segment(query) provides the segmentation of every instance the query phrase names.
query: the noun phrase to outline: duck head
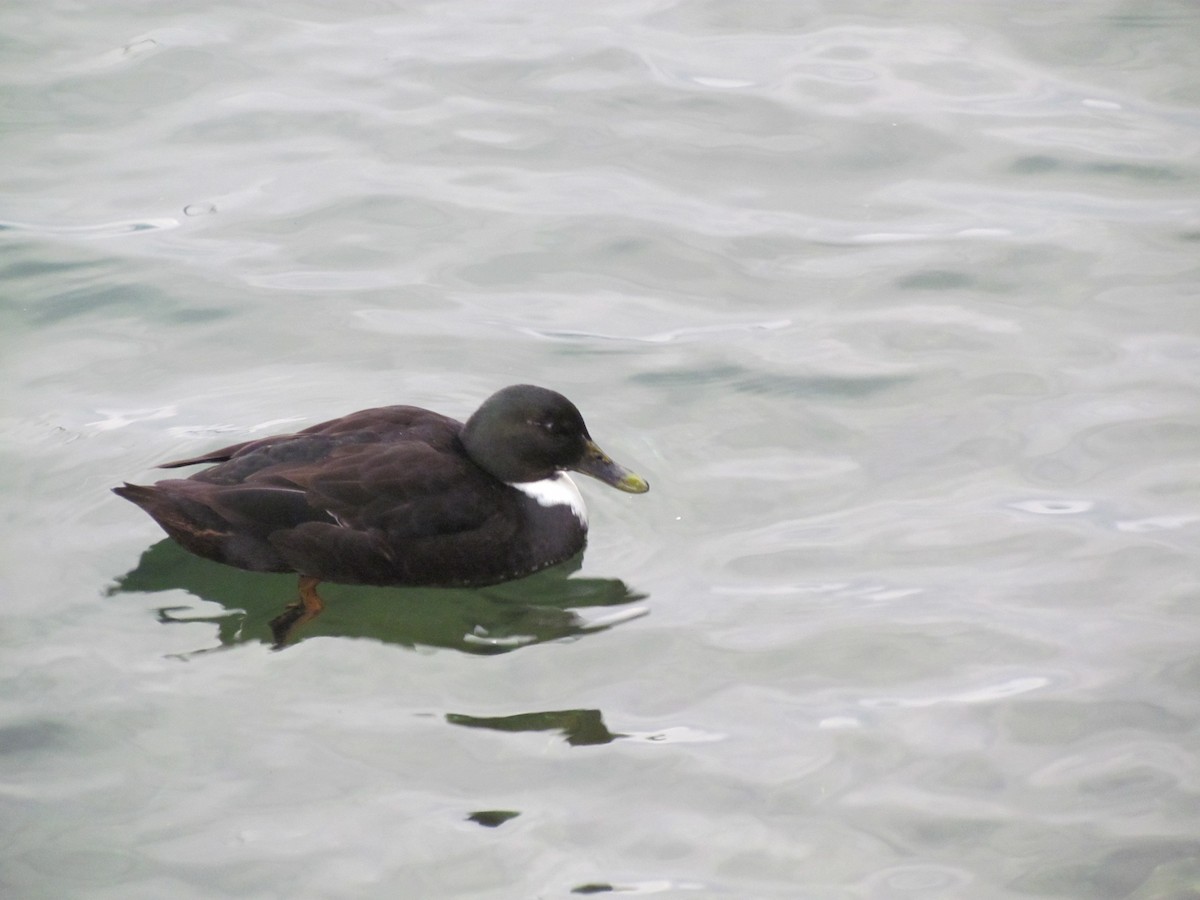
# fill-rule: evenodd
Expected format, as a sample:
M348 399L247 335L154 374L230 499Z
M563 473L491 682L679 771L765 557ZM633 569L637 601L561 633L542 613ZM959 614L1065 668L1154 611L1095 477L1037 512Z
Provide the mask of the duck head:
M514 385L502 389L489 397L467 421L461 435L463 445L472 460L495 477L509 484L538 481L551 477L559 470L572 470L588 475L624 492L645 493L650 487L643 478L615 462L592 440L580 413L573 403L557 392L533 385Z

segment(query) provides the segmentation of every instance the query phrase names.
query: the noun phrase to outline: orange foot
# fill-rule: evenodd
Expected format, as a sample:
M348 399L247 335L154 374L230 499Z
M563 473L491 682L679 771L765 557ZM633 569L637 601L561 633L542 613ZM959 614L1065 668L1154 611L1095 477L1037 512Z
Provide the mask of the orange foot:
M281 648L287 644L295 629L318 616L324 610L324 604L316 590L319 580L308 576L300 576L298 585L299 597L298 601L288 605L283 612L269 623L275 642L276 648Z

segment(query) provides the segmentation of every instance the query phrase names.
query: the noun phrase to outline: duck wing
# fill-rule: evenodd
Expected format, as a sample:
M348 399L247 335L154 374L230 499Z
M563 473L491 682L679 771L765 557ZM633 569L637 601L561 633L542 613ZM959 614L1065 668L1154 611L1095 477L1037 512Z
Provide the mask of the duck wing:
M504 488L462 455L446 453L421 441L385 444L377 443L337 446L316 460L279 463L257 470L242 481L243 486L259 490L302 493L308 506L343 528L364 531L379 529L399 538L458 532L472 527L484 519L498 488Z
M279 497L265 504L274 512L285 512L294 498L303 497L303 509L293 509L293 521L269 534L270 545L298 572L333 581L376 584L474 584L500 579L480 570L491 565L497 547L508 547L519 527L510 491L460 454L447 454L423 442L340 446L317 461L272 466L250 476L239 490L250 489L252 493L231 492L226 499L256 507L265 499L258 492L277 492Z
M203 464L218 464L241 458L252 464L248 467L227 469L221 473L223 482L235 483L238 474L245 478L253 470L278 463L304 460L315 461L326 455L335 447L350 443L376 443L400 440L426 442L443 448L455 442L463 425L456 420L419 407L399 405L366 409L314 425L294 433L275 435L242 442L192 457L159 464L158 468L171 469Z

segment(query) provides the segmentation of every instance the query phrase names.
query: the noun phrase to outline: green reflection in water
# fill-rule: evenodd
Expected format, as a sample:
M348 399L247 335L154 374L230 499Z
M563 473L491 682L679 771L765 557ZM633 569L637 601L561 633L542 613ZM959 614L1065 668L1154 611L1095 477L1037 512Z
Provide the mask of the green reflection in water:
M507 732L532 732L557 731L563 734L568 744L578 746L606 744L624 736L609 731L603 721L601 711L593 708L526 713L499 717L477 717L459 714L447 714L446 718L449 723L469 727L490 729Z
M364 637L408 647L425 646L450 648L474 654L500 654L537 643L595 633L641 613L640 609L592 623L575 613L576 608L621 606L643 598L618 579L570 578L582 562L580 558L516 581L484 589L386 588L325 584L319 587L327 608L317 619L304 625L295 636L299 641L314 636ZM217 629L218 649L250 641L271 642L269 623L296 594L295 576L249 573L198 558L166 539L145 550L136 567L118 578L108 592L108 596L181 590L224 609L211 615L188 604L166 605L156 611L163 624L211 622Z
M505 810L484 810L474 812L467 816L468 820L489 828L495 828L520 815L519 811Z

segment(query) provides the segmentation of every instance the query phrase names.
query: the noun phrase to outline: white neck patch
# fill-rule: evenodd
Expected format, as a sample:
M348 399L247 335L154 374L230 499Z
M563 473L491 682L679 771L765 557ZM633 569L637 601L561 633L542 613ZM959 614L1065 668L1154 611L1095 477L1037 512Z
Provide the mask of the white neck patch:
M510 485L533 499L540 505L546 507L564 505L569 507L582 525L586 526L588 522L586 509L582 496L574 482L567 473L559 471L549 478L532 482L515 482Z

